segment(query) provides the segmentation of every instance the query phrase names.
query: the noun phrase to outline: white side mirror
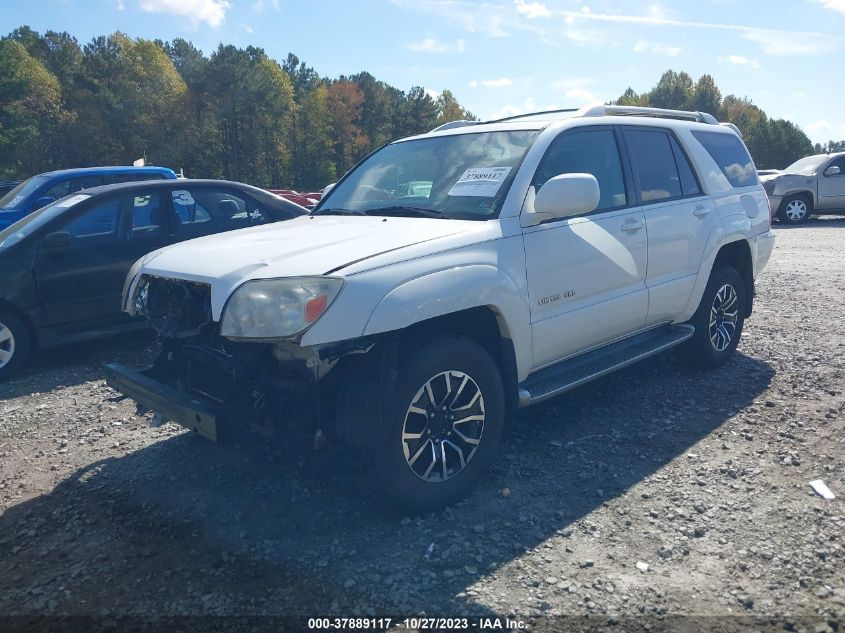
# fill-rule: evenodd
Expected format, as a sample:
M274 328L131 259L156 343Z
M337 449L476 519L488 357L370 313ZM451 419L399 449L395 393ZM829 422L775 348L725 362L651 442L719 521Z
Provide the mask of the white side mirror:
M534 225L550 219L559 219L589 212L596 209L600 200L600 190L597 180L592 174L582 173L571 173L556 176L550 179L539 189L534 199L534 212L530 215L528 225Z
M827 176L835 176L840 175L841 171L839 166L834 165L834 166L829 167L824 171L824 175Z
M336 184L337 183L332 183L328 185L322 190L321 197L325 197L329 192Z

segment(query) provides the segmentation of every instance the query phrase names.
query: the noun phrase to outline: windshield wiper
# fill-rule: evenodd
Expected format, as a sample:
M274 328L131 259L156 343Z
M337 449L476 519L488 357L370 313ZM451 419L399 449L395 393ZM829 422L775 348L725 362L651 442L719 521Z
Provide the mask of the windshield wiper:
M454 219L454 218L440 211L433 209L411 206L396 205L387 207L370 209L366 211L366 215L382 215L395 216L418 217L427 217L445 219Z
M316 211L312 211L311 215L367 215L364 211L360 210L343 208L324 208Z

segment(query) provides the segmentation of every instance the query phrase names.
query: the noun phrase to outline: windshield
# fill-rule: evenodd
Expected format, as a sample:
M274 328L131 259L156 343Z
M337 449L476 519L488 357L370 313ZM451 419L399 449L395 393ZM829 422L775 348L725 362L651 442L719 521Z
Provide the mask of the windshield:
M80 194L74 194L39 209L16 222L0 232L0 249L11 246L35 231L62 213L68 208L91 197L90 195Z
M376 215L390 215L395 214L467 219L487 219L497 214L520 162L537 135L538 131L502 131L451 135L400 142L389 145L376 152L329 192L315 214L346 213Z
M814 175L817 171L820 165L827 160L828 156L810 156L798 160L784 169L785 173L792 173L804 175Z
M34 176L20 183L0 199L0 210L10 209L14 209L36 190L49 180L42 176Z

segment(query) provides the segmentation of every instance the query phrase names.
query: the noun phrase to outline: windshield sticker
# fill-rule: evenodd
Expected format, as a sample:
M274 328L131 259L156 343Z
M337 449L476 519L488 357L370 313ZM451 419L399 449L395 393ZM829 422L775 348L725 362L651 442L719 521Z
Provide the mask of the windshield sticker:
M185 190L173 190L172 195L173 203L187 206L195 204L195 201L189 191Z
M69 197L59 202L55 207L62 208L67 208L72 206L78 203L91 197L92 196L86 195L80 195L82 194Z
M485 168L471 168L466 170L447 194L451 196L493 197L497 194L512 168L508 167L493 167Z

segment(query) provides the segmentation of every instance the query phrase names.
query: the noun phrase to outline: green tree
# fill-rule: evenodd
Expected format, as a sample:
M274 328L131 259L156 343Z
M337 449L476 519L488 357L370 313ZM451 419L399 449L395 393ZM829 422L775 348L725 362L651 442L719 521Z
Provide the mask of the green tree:
M712 76L706 74L701 76L695 84L690 102L691 109L696 111L709 113L719 118L721 114L721 103L722 99L720 90L718 89Z
M0 175L5 178L41 171L54 165L49 153L51 135L68 117L62 106L61 91L58 79L27 51L24 45L17 41L7 39L0 41Z
M685 72L676 73L672 70L668 70L662 75L657 84L647 95L646 99L651 106L660 108L673 109L689 109L694 89L691 77Z
M438 114L435 124L440 125L449 122L459 120L475 120L476 118L472 113L462 107L450 90L444 90L439 96L437 100Z

